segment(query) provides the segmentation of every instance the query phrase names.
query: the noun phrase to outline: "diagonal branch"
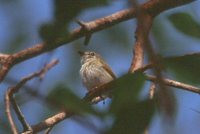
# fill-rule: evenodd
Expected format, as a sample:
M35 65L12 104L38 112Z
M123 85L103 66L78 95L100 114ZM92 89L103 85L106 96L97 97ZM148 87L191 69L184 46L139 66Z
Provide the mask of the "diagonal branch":
M0 61L0 63L3 67L3 70L1 67L0 72L0 83L4 78L12 66L19 63L31 58L35 57L41 54L57 48L67 43L71 42L87 35L87 34L91 34L98 31L102 30L117 24L119 23L133 18L136 17L136 10L134 9L127 9L115 13L111 15L102 18L86 23L90 30L86 31L82 28L78 28L72 31L68 36L68 37L61 39L55 44L51 47L48 47L48 45L44 43L40 43L35 45L31 48L25 49L14 54L7 56L10 58L6 58L7 63L11 63L9 64L5 64ZM168 9L187 4L192 2L196 0L177 0L175 3L174 0L151 0L140 6L139 5L139 9L147 13L152 16L155 16ZM0 54L0 59L3 57Z
M151 28L152 20L155 16L166 10L174 7L183 5L194 1L192 0L178 0L175 2L172 0L150 0L150 1L140 6L139 5L139 10L143 12L147 16L150 23L148 23L149 25L147 28L148 32L147 33L146 38L148 37L149 29ZM92 22L87 23L87 26L92 26L88 29L92 30L86 32L92 33L109 27L122 21L124 21L136 16L136 10L134 9L129 9L114 14L110 16L103 18L97 20ZM63 111L51 117L32 127L34 132L38 132L54 125L68 117L72 115L72 113L67 111ZM89 33L81 33L81 28L78 29L74 31L73 30L74 34L70 34L69 38L63 42L67 43L76 39L84 36ZM133 63L131 69L130 67L130 72L134 72L135 70L139 70L140 67L142 67L143 54L143 53L138 57L142 58L139 62L135 62L139 65L134 65L134 61ZM98 88L97 88L93 95L89 93L88 95L85 99L91 98L97 94L99 92L97 91L102 92L102 87ZM140 50L144 51L141 45L136 45L142 49ZM58 47L62 44L58 44L54 48ZM138 34L146 34L142 32ZM142 23L140 27L143 27ZM146 44L144 41L142 44ZM154 79L154 82L158 81ZM104 90L106 86L105 84L104 88ZM172 85L175 83L171 83Z
M32 129L34 133L36 133L46 129L55 125L67 118L68 118L75 114L69 110L64 110L66 111L62 111L52 116L37 124L32 126ZM168 86L178 88L187 91L200 94L200 88L192 86L192 85L187 84L176 81L169 79L167 79L163 78L163 81L166 86ZM105 92L109 92L112 88L109 87L111 86L113 81L110 82L101 86L97 88L96 88L88 93L83 99L85 101L90 101L97 96L98 96ZM156 80L158 79L154 76L146 75L146 80L154 82L158 81Z
M18 134L17 128L14 122L13 118L11 114L10 106L10 102L11 102L16 113L18 118L22 124L24 131L31 131L31 127L29 125L26 121L20 109L15 100L13 95L20 90L23 85L30 80L36 77L43 77L44 75L47 71L58 63L58 60L53 60L53 61L46 65L39 71L32 74L28 76L23 78L18 84L14 86L9 88L6 93L5 98L6 112L8 119L9 123L10 123L13 134Z
M98 19L94 21L88 22L87 25L88 26L90 30L88 31L83 30L85 29L80 28L76 29L70 33L71 34L67 37L62 39L54 45L52 47L48 47L48 45L44 43L37 44L30 48L26 49L23 50L17 53L10 55L6 58L5 59L6 62L1 62L3 60L0 60L1 68L0 73L0 82L3 80L10 68L14 65L36 56L37 56L48 51L55 49L67 43L71 42L88 34L91 34L98 31L102 30L119 23L137 16L136 15L136 10L134 9L128 9L116 13L106 17ZM193 0L176 0L178 1L170 0L151 0L146 3L138 7L142 12L149 15L151 19L159 14L164 11L168 9L186 4L195 1ZM38 132L47 128L51 127L59 122L72 115L74 114L69 111L65 111L57 114L32 127L32 128L34 132ZM11 118L10 123L13 124L15 123L11 121L12 117L10 111L10 99L6 100L6 104L7 108L6 109L8 117L9 118ZM178 83L175 83L163 80L163 83L168 85L169 86L174 86ZM193 90L187 89L192 87L184 87L187 86L180 83L177 87L181 87L181 84L186 90L191 91L195 91ZM88 98L89 98L94 95L95 96L97 92L97 91L93 93L95 94L88 94ZM15 90L11 91L12 95L20 89L14 89ZM17 88L19 88L25 84L26 82L23 83L18 85ZM15 125L13 125L13 132L17 132ZM196 88L196 92L200 92L200 88ZM150 78L150 80L155 82L156 76L155 79ZM100 92L103 91L100 87L95 90L99 89ZM6 94L6 98L10 98L8 94ZM104 86L104 89L106 89L106 86ZM0 54L0 59L2 59L1 56ZM29 80L28 78L27 81Z
M166 86L170 86L176 88L184 90L191 92L200 94L200 88L187 84L179 82L174 80L163 78L163 82ZM155 76L147 75L147 80L154 82L156 82L156 78L157 79Z

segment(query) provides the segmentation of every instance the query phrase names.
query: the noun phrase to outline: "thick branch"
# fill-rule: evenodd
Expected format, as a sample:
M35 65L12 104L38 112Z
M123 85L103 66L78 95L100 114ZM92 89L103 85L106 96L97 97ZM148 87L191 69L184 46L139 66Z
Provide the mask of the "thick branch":
M68 110L67 110L56 114L33 126L32 125L33 132L38 132L44 130L57 124L63 120L75 114ZM169 79L162 78L165 85L177 88L182 89L186 91L192 92L200 94L200 88L192 86L192 85L187 84L176 81ZM97 88L96 88L88 93L84 98L83 100L86 101L90 101L94 98L100 95L105 92L109 92L112 88L109 87L112 85L112 81L108 83ZM147 75L147 80L154 82L158 81L156 80L158 79L154 76Z
M113 14L99 19L86 23L88 28L87 32L91 33L90 34L107 28L119 23L130 19L136 16L136 12L135 9L127 9L115 13ZM141 11L147 12L153 16L157 15L158 14L167 9L186 4L195 1L193 0L179 0L175 2L172 0L152 0L144 4L139 7ZM13 55L16 58L15 63L18 63L28 59L36 56L44 52L49 51L48 47L46 47L44 43L42 43L36 45L31 48L23 50ZM55 46L50 49L54 49L60 46L73 41L86 35L85 30L81 28L77 28L69 34L69 36L64 39L62 39L59 43L54 45Z
M64 39L60 39L60 41L56 44L48 48L48 44L42 43L35 45L31 48L25 49L17 53L13 54L11 59L6 59L10 64L7 66L5 66L0 59L0 63L4 68L0 70L0 82L2 81L8 72L10 68L14 65L24 61L33 57L35 57L41 54L56 48L65 44L71 42L88 34L91 34L98 31L105 29L114 25L132 18L135 17L136 13L135 9L129 9L121 11L120 11L109 16L95 20L95 21L88 22L87 25L88 26L90 30L88 31L83 30L85 29L79 28L78 28L73 31L69 34L69 36ZM164 11L168 9L186 4L187 4L192 2L196 0L177 0L175 3L174 0L150 0L150 1L140 6L139 5L139 9L147 13L152 16L155 16ZM0 58L1 60L1 56L0 54Z
M138 20L136 32L136 42L133 51L134 56L132 60L131 66L129 70L130 73L136 72L135 71L143 66L144 53L145 49L148 50L147 46L148 47L150 47L148 39L149 33L152 25L153 19L151 15L144 13L146 12L140 11L138 8Z
M173 7L183 5L181 4L185 4L188 2L192 2L188 0L181 0L177 2L169 1L153 0L145 4L140 7L143 12L148 12L148 15L150 23L149 27L147 27L148 32L149 31L151 26L152 18L161 12L165 10ZM33 127L34 132L37 132L50 127L53 125L54 125L71 115L72 113L67 114L64 112L59 113L59 114L49 118L46 120L34 126ZM144 51L140 44L135 46L138 47L137 50L142 50L138 52L139 58L140 62L137 62L137 65L131 64L134 66L130 68L131 72L132 72L140 68L142 65L143 51ZM93 90L93 93L89 93L85 100L89 100L94 97L99 95L98 93L103 91L108 88L106 88L107 83L106 85L100 88ZM107 24L105 23L99 23L99 29L94 29L94 32L100 30L104 28L102 27L106 28L114 24L115 24L119 23L122 16L121 17L120 15L116 17L119 17L120 19L117 21L110 17L114 20ZM136 13L137 12L133 9L131 10L125 10L128 11L123 13L133 12L132 13L131 17L135 17ZM128 19L130 17L128 14L128 18L124 13L126 19ZM141 34L145 34L143 33L138 33ZM96 20L97 22L99 21L97 20ZM145 42L141 43L144 44L144 43ZM142 54L140 53L141 51L142 53ZM115 15L117 15L116 13ZM108 18L104 18L106 19ZM101 20L100 18L99 20ZM103 20L102 22L104 22ZM90 29L92 29L91 27ZM111 20L107 19L110 20L108 22ZM92 22L91 23L92 25ZM91 32L92 34L92 31Z
M35 57L43 53L51 50L63 45L63 44L68 43L86 35L89 34L105 29L111 26L132 18L136 16L136 12L135 9L128 9L116 13L112 15L92 21L88 23L87 24L90 30L88 31L83 30L85 29L79 28L74 30L67 38L63 39L62 39L56 44L52 47L49 48L47 44L43 43L38 44L33 46L33 47L26 49L23 50L8 57L12 58L10 60L6 58L6 62L10 64L4 64L0 59L0 62L4 68L3 70L1 67L0 74L0 81L2 81L9 70L13 65L17 64L33 57ZM148 14L148 18L150 15L150 18L155 16L168 9L186 4L195 1L193 0L176 0L178 1L170 0L150 0L150 1L140 6L139 7L139 11L140 10L146 14ZM51 127L59 122L72 115L72 113L70 112L65 111L55 115L36 125L32 127L34 132L38 132L47 128ZM185 87L187 86L181 83L175 83L171 81L164 81L166 80L162 81L169 86L173 86L182 87L186 90L198 93L200 92L200 88L192 88L196 90L189 90L193 86ZM105 86L97 88L94 94L88 94L87 98L91 98L97 96L98 90L101 92L105 90L107 90L106 85ZM151 78L147 78L152 81L156 81L156 78ZM104 90L101 89L104 88ZM7 66L4 65L9 65Z

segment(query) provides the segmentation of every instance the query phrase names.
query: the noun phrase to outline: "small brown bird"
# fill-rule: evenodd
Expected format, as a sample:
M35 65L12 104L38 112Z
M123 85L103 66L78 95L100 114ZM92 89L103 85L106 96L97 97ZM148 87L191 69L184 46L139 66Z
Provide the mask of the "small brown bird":
M80 70L80 74L82 79L83 84L87 89L89 91L93 89L109 82L115 79L116 77L112 70L111 69L108 65L102 58L100 55L94 52L84 52L78 51L81 57L81 65L82 65ZM92 102L93 103L95 103L109 96L109 95L104 94L100 96L93 99Z

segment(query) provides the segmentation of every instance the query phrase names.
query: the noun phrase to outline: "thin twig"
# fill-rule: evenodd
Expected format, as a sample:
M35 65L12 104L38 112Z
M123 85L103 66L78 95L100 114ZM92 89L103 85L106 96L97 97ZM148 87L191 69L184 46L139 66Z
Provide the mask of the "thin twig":
M53 126L52 126L48 128L47 129L45 132L45 134L49 134L50 132L53 128Z
M35 125L32 126L33 132L38 132L48 128L52 126L73 115L75 114L69 110L64 110L66 111L62 111L57 114L54 115ZM176 81L169 79L167 79L163 78L164 83L165 85L181 89L191 92L198 93L199 95L200 91L200 88L192 86L192 85L187 84ZM94 98L102 94L102 93L109 92L112 88L109 87L111 86L113 81L112 81L99 87L89 92L88 93L83 99L83 101L90 101ZM154 76L147 75L147 80L154 82L158 81L156 80L158 79Z
M36 124L37 125L32 126L33 132L38 132L48 128L51 126L56 124L69 117L73 115L74 113L71 112L66 110L67 111L63 111L57 114L52 116L45 120L40 123ZM200 88L190 85L176 81L168 79L163 78L164 83L165 85L181 89L192 92L200 94ZM108 84L103 85L100 87L96 88L88 93L83 99L85 101L89 101L105 92L107 92L111 89L110 87L111 83L106 83ZM155 65L151 64L149 64L137 69L136 71L140 71L142 72L148 69L153 67ZM147 80L154 82L158 81L157 80L155 76L153 76L147 75Z
M12 95L11 97L10 97L13 108L14 109L17 116L22 125L24 130L23 131L31 130L31 127L30 126L26 121L24 116L16 102L16 101Z
M143 72L154 67L155 65L150 63L150 64L145 65L135 70L135 72Z
M36 133L46 129L50 127L55 125L56 124L57 124L67 118L73 115L73 113L69 111L62 111L52 116L37 124L32 126L33 133Z
M10 102L9 91L11 90L9 90L6 92L5 99L6 113L9 123L11 127L12 133L14 134L18 134L18 131L13 119L10 108Z
M156 87L155 83L151 83L151 85L149 91L149 98L152 99L153 99L155 94L156 88Z
M39 71L32 74L26 77L25 77L18 83L14 86L9 88L6 93L5 97L6 107L6 112L9 122L11 126L12 132L15 134L19 133L17 132L17 128L13 120L10 109L10 101L13 105L13 107L15 111L18 118L22 124L24 131L30 131L31 127L29 125L26 121L23 114L22 113L13 96L16 92L18 92L23 85L30 80L36 77L41 77L41 75L44 76L47 71L54 66L60 61L57 60L53 60L53 61L46 65Z
M49 51L68 43L78 39L85 36L86 34L83 28L77 28L70 33L69 36L61 40L50 48L44 43L35 44L33 47L29 48L23 50L8 56L8 57L12 57L11 59L7 58L6 59L7 63L9 62L10 64L3 64L1 65L5 68L0 70L0 82L2 82L4 78L12 66L19 63ZM136 17L136 11L133 7L132 9L128 9L117 12L113 14L87 23L90 27L90 29L89 33L91 34L98 31L105 29L119 23L133 18ZM161 0L163 1L157 0L151 0L140 6L139 5L139 9L151 15L151 16L155 16L168 9L172 8L186 4L187 4L192 2L196 0L179 0L175 2L172 0Z
M102 18L89 22L91 27L90 26L91 31L90 32L91 34L98 31L102 30L119 23L126 20L133 18L136 14L135 9L127 9L129 10L124 10L109 16ZM0 81L2 81L10 68L14 65L41 54L46 52L50 50L44 43L40 43L40 44L35 45L32 47L21 51L12 55L13 59L14 59L8 67L4 66L6 71L0 70ZM164 11L171 8L183 5L194 1L192 0L179 0L175 2L171 0L160 1L158 0L151 0L139 7L140 9L149 14L151 14L151 16L155 16ZM72 115L72 113L70 112L65 111L55 115L32 127L34 132L38 132L54 125L68 117ZM81 37L85 36L85 31L80 29L82 28L78 28L73 31L66 39L64 39L57 44L53 47L51 47L51 50L57 48L58 47L66 43L72 42L73 41Z
M180 89L186 90L187 91L196 93L200 94L200 88L187 84L179 82L174 80L163 78L163 81L165 85L173 87ZM156 80L158 79L154 76L148 75L145 76L147 76L147 80L154 82L158 81Z
M91 23L88 23L78 20L75 21L81 26L84 31L85 29L85 36L84 45L88 45L92 35L90 32L90 30L91 30L89 25L87 25Z

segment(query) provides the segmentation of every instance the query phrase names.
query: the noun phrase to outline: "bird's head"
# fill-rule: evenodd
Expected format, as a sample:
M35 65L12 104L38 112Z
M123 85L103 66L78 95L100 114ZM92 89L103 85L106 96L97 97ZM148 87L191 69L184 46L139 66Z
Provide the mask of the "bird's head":
M81 57L81 64L83 64L87 62L90 62L96 60L101 60L101 56L98 54L94 52L90 51L82 52L83 51L78 51L78 52Z

